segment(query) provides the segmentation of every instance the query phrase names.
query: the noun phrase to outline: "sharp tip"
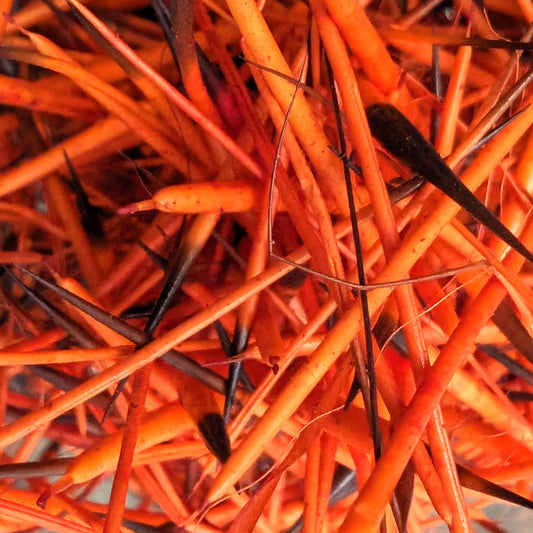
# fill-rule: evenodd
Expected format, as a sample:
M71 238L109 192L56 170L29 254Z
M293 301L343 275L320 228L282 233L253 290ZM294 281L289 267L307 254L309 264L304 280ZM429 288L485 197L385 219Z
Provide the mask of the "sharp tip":
M116 212L119 215L127 215L135 213L139 211L139 210L136 203L131 203L133 204L128 204L117 209Z
M155 201L152 199L148 199L143 201L131 203L119 208L116 212L119 214L130 214L135 213L141 211L145 211L155 209L157 208Z

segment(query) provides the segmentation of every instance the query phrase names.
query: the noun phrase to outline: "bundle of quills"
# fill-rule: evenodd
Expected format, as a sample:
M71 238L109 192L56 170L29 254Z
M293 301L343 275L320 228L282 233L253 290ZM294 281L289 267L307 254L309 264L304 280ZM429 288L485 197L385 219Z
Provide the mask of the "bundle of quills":
M526 531L532 516L533 434L533 240L532 33L533 9L527 1L199 0L0 0L0 321L0 531L113 532L422 532Z

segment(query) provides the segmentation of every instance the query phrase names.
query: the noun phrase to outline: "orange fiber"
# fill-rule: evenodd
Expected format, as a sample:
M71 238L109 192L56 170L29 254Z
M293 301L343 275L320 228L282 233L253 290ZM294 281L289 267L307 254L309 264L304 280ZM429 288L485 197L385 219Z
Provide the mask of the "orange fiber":
M86 1L0 2L0 153L0 449L0 531L45 530L67 532L170 531L352 533L402 530L423 533L442 525L457 533L470 533L480 524L488 530L518 530L510 519L497 524L485 508L498 500L502 509L513 502L531 514L533 458L533 328L532 265L517 253L533 249L533 88L526 58L531 54L531 1L488 0L484 2L288 0ZM504 240L476 222L492 214L520 241ZM442 193L456 176L482 203ZM409 129L391 107L398 109L421 134ZM375 117L384 108L390 111L381 124ZM110 401L121 381L124 389Z

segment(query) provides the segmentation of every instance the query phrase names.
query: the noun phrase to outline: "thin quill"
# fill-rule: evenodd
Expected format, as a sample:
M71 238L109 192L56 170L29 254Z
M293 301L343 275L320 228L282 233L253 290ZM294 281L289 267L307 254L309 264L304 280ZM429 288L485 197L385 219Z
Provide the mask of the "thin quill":
M35 274L19 267L23 271L70 303L97 320L139 346L145 345L152 339L146 333L139 330L63 288L46 281ZM215 390L223 394L226 387L226 380L217 374L203 367L183 354L173 350L161 357L164 361ZM231 453L229 441L222 418L220 416L215 420L213 416L209 419L211 423L206 427L199 427L200 431L210 449L223 463ZM211 435L222 435L226 438L213 441ZM108 411L113 402L108 403ZM9 273L16 279L15 275Z
M15 275L8 267L4 267L6 276L7 276L24 290L51 318L73 338L74 338L79 345L84 348L92 348L96 346L94 339L79 325L64 314L54 305L46 300L45 298L29 287ZM27 271L21 268L25 273Z
M145 342L147 338L144 333L115 316L83 299L69 291L45 280L32 272L19 267L17 268L32 277L37 281L54 292L66 301L134 343L139 344ZM211 370L203 367L196 362L185 355L175 350L171 350L161 358L172 366L203 383L207 386L224 395L225 385L225 379Z
M368 395L365 399L369 413L369 422L372 429L372 435L374 447L374 454L377 461L381 453L381 438L377 410L377 391L374 367L374 360L372 340L372 332L367 295L365 291L361 291L360 296L363 316L366 356L366 369L358 369L359 381L365 381L360 374L366 370L368 385L368 391L366 391L363 382L363 391ZM340 108L337 97L333 76L333 72L329 61L326 56L326 64L337 124L337 128L339 136L340 151L343 156L343 167L350 212L350 217L356 253L358 280L360 285L366 285L366 280L361 243L352 186L346 154L347 149L342 127L342 122L340 116ZM347 401L347 406L352 400L359 386L355 377Z

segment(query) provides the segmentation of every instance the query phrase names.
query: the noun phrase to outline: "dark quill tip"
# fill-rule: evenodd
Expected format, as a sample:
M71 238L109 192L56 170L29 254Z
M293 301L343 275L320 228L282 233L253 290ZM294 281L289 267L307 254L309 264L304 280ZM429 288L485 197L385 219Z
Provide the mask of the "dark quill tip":
M221 463L225 463L228 460L231 453L231 444L226 430L226 426L223 417L217 413L208 413L201 418L198 422L198 428L205 442L209 449L217 458Z

